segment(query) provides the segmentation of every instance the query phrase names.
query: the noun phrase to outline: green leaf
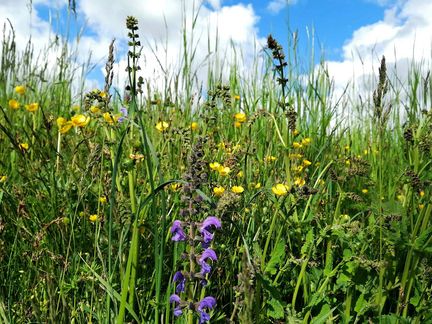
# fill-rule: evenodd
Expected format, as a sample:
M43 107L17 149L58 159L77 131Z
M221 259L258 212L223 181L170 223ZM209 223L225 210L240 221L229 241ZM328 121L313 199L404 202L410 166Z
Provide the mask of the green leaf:
M275 319L280 319L284 318L284 309L282 305L279 300L273 298L269 300L268 299L267 303L271 308L270 307L267 311L267 316L272 318Z
M352 255L352 251L349 249L344 249L343 252L343 258L346 262L347 261L350 259L351 259Z
M314 233L312 227L308 232L306 236L306 241L303 245L301 249L301 254L303 257L307 255L310 248L314 240Z
M336 307L332 309L330 307L328 304L324 304L321 309L319 314L311 321L311 324L318 324L325 323L328 318L329 318Z
M364 313L368 306L368 304L364 297L364 294L361 294L357 300L355 305L354 309L358 316Z
M271 257L269 261L266 266L265 271L266 273L270 273L271 275L275 275L277 271L277 267L282 261L285 256L285 239L284 241L283 239L278 242L274 248L271 253Z

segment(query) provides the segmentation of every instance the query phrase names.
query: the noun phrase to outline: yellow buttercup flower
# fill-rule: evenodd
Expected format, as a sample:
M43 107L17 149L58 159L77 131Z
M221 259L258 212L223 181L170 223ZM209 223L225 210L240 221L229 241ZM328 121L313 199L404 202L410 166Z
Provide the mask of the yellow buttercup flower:
M290 187L285 184L279 183L272 187L272 191L275 195L279 196L283 196L287 194L289 192L290 188Z
M240 96L239 95L235 95L234 98L236 100L240 100Z
M310 144L312 140L310 139L312 138L307 137L303 139L302 140L302 144L305 145L305 146Z
M260 189L261 187L261 183L259 182L255 184L254 187L256 189Z
M61 134L67 133L72 127L73 126L72 122L67 120L67 119L63 117L59 117L58 119L57 117L57 125Z
M222 186L217 186L219 187L214 187L213 190L213 192L215 196L219 196L224 195L222 194L226 191L225 190Z
M89 220L92 222L96 222L98 219L99 218L97 214L93 214L89 216Z
M34 112L38 110L39 106L39 104L37 103L31 103L27 105L25 105L26 110L30 112Z
M240 123L242 123L246 121L246 114L242 112L239 112L234 115L235 120Z
M63 134L67 133L72 127L73 125L72 121L67 121L59 130L60 133Z
M103 113L103 117L106 122L110 124L112 124L116 122L118 118L117 119L115 115L114 117L111 113L107 112L104 112L106 113Z
M232 192L239 194L243 192L244 192L244 188L241 186L233 186L231 189Z
M294 183L295 185L300 187L305 185L305 180L303 178L297 177L296 179L295 177Z
M302 144L301 144L298 142L293 142L293 148L297 149L298 148L302 148Z
M193 131L197 130L199 127L197 122L192 122L190 126L190 129Z
M301 166L297 166L295 169L296 172L301 173L303 171L304 167L300 165Z
M168 123L164 121L161 121L156 124L156 129L161 132L163 132L169 128L169 123Z
M309 160L305 159L304 161L303 159L303 165L306 167L311 165L312 164Z
M267 156L264 158L265 162L272 162L277 160L278 159L274 156L270 156L272 155L268 156Z
M242 124L240 122L236 121L235 120L234 125L236 128L240 128Z
M107 198L105 196L101 196L100 198L99 196L99 201L101 204L105 204L107 202Z
M87 125L90 121L90 117L88 116L83 115L81 114L77 114L79 115L74 115L71 119L72 125L78 127L83 127Z
M296 136L300 133L299 132L296 128L293 132L293 135Z
M368 192L368 189L364 188L363 190L362 188L362 193L365 194L369 193Z
M17 100L13 99L10 99L8 103L9 107L10 108L14 110L15 110L19 109L20 105L20 104Z
M179 183L173 183L170 185L170 189L175 192L176 191L180 188L181 184Z
M21 95L24 95L26 91L26 87L23 85L19 85L15 87L15 92Z
M425 193L422 189L419 193L420 197L424 197Z
M239 178L242 178L244 176L244 172L243 171L239 171L236 176Z
M56 121L58 128L60 128L67 123L67 119L63 117L58 117Z
M229 174L231 170L230 169L229 167L225 167L221 165L222 166L219 166L217 171L218 171L221 176L225 176Z
M7 178L7 176L5 175L1 176L0 177L0 183L2 183L6 182Z
M91 106L89 110L93 113L96 114L100 112L101 110L99 107L95 106Z
M27 143L21 143L20 142L19 147L22 151L27 151L29 148L29 144Z
M212 162L214 163L210 163L209 165L211 169L217 171L221 165L217 162Z

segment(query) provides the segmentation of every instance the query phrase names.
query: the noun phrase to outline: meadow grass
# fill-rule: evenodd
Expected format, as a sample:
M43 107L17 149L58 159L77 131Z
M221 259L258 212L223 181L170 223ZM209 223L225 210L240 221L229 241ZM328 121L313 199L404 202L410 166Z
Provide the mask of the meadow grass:
M373 93L360 103L348 89L339 99L334 96L333 82L323 63L316 67L312 58L307 69L300 72L295 38L291 40L286 57L278 41L269 36L262 71L256 62L253 78L243 77L235 64L231 66L228 81L224 81L218 68L227 62L209 63L205 94L195 93L199 87L193 66L195 49L185 30L183 65L178 71L167 71L165 89L156 89L148 79L140 77L140 44L136 18L128 17L125 31L129 38L129 81L124 95L113 89L114 44L108 49L105 88L74 94L73 85L77 78L66 44L61 44L57 65L48 68L48 59L34 54L30 43L23 52L17 51L13 34L3 34L0 81L0 322L101 323L119 322L166 323L198 323L198 301L211 294L218 303L210 312L212 322L265 323L321 323L344 322L423 323L432 322L432 246L431 205L432 81L413 63L406 85L389 79L384 57L380 62ZM199 243L204 219L216 215L223 227L213 231L212 249L218 254L210 272L202 275L197 268L204 253ZM172 280L177 270L187 277L187 289L179 294L182 302L173 302L184 314L175 319L170 299L179 283ZM190 238L174 241L169 229L179 219ZM196 279L208 282L202 286Z

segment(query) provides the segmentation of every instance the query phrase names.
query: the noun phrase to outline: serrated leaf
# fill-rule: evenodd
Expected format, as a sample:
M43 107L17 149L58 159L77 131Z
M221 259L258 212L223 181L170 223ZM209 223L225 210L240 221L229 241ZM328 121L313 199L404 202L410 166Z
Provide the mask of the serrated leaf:
M279 300L273 298L269 300L268 299L267 303L271 308L270 307L267 311L267 316L272 318L275 319L280 319L284 318L284 309L282 305Z
M272 274L270 275L275 275L277 271L277 266L281 263L285 256L285 240L281 239L276 245L273 250L272 250L270 259L265 268L265 272Z

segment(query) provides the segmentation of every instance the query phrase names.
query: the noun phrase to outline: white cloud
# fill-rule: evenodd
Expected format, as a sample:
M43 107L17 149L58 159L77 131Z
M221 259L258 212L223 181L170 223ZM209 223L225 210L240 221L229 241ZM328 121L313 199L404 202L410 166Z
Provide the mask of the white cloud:
M430 68L432 50L431 46L432 42L432 1L428 0L407 0L394 5L385 11L383 19L375 23L357 29L343 47L342 61L333 61L327 62L329 73L334 79L338 94L343 90L347 82L353 82L362 89L371 89L372 76L378 74L378 68L381 57L385 55L390 77L397 73L399 80L403 81L407 80L407 73L412 62L423 62L423 67Z
M200 83L207 79L207 65L218 57L229 59L232 55L231 47L232 42L251 57L255 54L254 50L258 41L263 41L257 39L257 27L258 19L251 5L240 4L223 6L221 0L208 0L193 7L193 1L161 0L157 2L136 0L114 2L109 6L102 0L85 1L81 0L78 4L78 13L88 20L89 25L96 35L87 41L88 45L94 42L95 48L102 48L99 44L102 39L104 44L101 54L108 48L107 44L112 37L116 38L120 56L117 60L116 68L120 87L126 78L125 70L126 64L126 58L123 54L126 49L126 35L125 20L128 15L134 15L139 21L139 34L143 47L142 58L140 62L141 72L144 78L154 78L152 84L157 84L159 88L164 88L165 76L162 67L171 73L167 79L174 78L174 74L179 71L183 57L183 39L182 30L186 30L188 46L188 55L195 54L194 61L191 69Z
M267 8L270 12L277 14L278 13L288 5L292 5L296 3L298 1L296 0L273 0L268 3Z

